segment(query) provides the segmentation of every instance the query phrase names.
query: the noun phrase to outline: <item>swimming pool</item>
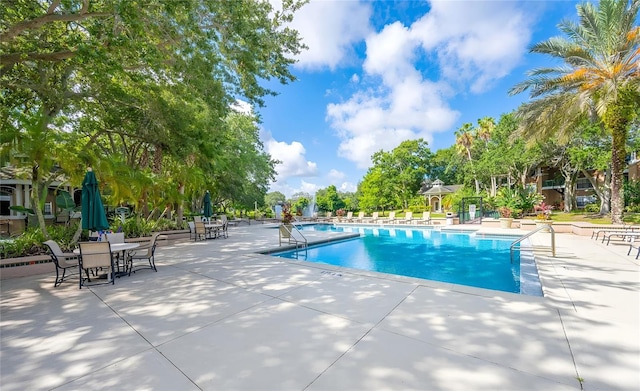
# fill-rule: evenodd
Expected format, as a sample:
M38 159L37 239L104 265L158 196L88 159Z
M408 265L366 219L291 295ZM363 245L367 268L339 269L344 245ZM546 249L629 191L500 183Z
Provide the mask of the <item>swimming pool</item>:
M424 229L398 228L381 228L323 225L303 226L302 230L353 232L359 232L361 236L355 239L309 247L307 251L288 251L271 254L279 257L302 260L358 269L406 276L510 292L540 295L535 292L521 292L520 257L514 257L513 265L510 260L510 245L518 236L493 236L489 237L478 235L474 232L436 229L432 227Z

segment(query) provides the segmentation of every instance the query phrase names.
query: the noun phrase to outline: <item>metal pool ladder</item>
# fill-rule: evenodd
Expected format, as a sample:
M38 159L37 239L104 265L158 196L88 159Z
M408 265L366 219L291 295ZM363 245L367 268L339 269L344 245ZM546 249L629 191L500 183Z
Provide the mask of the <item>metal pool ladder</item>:
M545 229L549 229L551 234L551 253L554 258L556 254L555 241L555 232L552 226L546 226L540 227L519 238L511 244L510 249L510 260L513 264L513 254L516 244L520 243L525 239L530 237L534 234ZM518 249L522 249L522 247L518 245Z
M308 242L306 238L296 226L292 224L291 229L284 225L279 226L279 235L280 245L282 245L283 239L287 239L289 244L295 244L295 249L298 250L302 248L306 250L308 246Z

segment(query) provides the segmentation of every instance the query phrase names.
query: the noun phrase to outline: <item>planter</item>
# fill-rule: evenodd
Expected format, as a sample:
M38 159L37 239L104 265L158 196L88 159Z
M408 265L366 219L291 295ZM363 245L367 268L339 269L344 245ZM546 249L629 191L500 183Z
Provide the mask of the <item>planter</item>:
M500 228L511 228L513 220L515 219L511 218L501 218L499 219L500 223Z
M553 220L534 220L536 225L536 229L543 228L540 232L550 232L550 227L553 223Z

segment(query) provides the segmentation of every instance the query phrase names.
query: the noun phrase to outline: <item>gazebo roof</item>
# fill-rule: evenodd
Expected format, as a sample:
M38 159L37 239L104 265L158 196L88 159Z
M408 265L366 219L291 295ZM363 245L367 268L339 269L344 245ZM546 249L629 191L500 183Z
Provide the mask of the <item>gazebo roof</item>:
M456 192L458 190L464 186L462 185L449 185L445 186L439 185L441 186L435 186L420 194L427 195L437 195L448 194Z
M432 182L428 179L422 182L422 186L418 193L425 196L430 195L438 195L454 193L458 190L464 186L462 185L445 185L443 181L437 178Z

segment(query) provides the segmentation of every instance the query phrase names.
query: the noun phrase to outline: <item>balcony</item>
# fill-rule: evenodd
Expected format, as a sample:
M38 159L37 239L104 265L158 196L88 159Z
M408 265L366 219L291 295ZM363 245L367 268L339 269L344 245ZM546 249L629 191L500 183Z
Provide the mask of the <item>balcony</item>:
M555 189L557 189L564 188L565 184L565 183L564 179L556 179L554 180L547 180L543 181L542 186L542 190Z

